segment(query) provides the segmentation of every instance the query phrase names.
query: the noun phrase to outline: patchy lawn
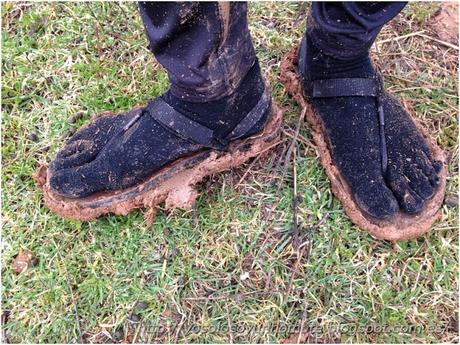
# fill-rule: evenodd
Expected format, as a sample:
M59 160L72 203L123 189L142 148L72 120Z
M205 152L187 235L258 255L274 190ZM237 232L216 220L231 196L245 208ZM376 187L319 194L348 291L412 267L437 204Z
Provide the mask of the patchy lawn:
M352 225L331 193L329 183L314 151L307 126L302 129L295 160L298 191L302 197L299 205L300 239L312 247L299 260L292 244L292 165L284 175L279 163L283 149L290 141L300 112L279 81L280 59L301 37L308 8L303 3L250 3L251 28L258 55L278 103L286 108L285 142L267 156L245 166L212 177L204 182L195 211L160 212L148 228L141 211L124 217L109 216L90 223L65 220L48 211L31 176L40 164L51 160L68 135L89 120L92 114L108 110L121 111L160 95L168 86L166 74L150 54L135 3L2 3L2 203L3 222L2 245L2 316L4 341L49 343L86 342L275 342L290 341L329 342L458 342L458 208L457 201L458 179L458 48L438 36L434 16L440 3L412 3L382 33L374 49L374 58L383 71L388 88L409 104L450 156L448 193L441 217L428 235L415 240L394 244L376 240Z

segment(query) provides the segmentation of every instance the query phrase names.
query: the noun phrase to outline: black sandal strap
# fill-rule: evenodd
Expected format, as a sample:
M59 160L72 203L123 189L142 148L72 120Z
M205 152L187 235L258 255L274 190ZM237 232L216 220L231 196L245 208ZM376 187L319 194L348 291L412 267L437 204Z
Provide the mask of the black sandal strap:
M224 151L229 141L239 138L247 134L262 117L271 104L271 98L268 89L265 90L256 106L239 122L228 136L224 138L220 138L216 136L213 130L187 117L172 107L161 98L158 98L150 102L145 111L157 121L167 128L173 131L183 138L203 146L223 150Z
M266 110L270 107L271 103L271 97L268 89L266 88L259 101L253 109L238 123L232 131L226 138L228 140L232 139L233 140L239 138L243 136L251 130L263 116L266 112Z
M388 157L386 141L385 130L385 117L381 97L380 95L376 98L377 102L378 118L379 123L380 145L381 159L382 171L384 175L386 174L388 165Z
M379 87L379 83L377 79L373 78L342 78L338 79L325 79L312 81L312 98L325 98L338 97L361 96L368 96L375 97L378 95Z
M183 115L159 97L149 103L146 109L151 116L161 124L177 133L180 136L184 138L206 147L213 146L214 138L214 131L198 123Z

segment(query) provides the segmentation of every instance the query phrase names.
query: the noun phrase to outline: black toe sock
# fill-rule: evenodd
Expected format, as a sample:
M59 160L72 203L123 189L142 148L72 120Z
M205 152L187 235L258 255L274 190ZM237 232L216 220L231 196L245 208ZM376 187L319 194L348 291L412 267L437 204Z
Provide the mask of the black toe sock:
M407 113L399 103L387 93L383 93L382 100L386 122L385 131L388 155L388 167L385 175L383 174L380 135L376 98L369 96L361 96L326 98L311 98L311 102L322 123L327 136L334 161L349 184L357 202L362 209L375 218L384 219L393 216L400 208L409 214L421 211L425 200L433 195L433 189L437 183L438 162L433 162L428 146ZM374 78L376 74L368 53L350 60L339 60L324 54L313 44L307 36L304 40L299 55L299 67L304 79L304 87L307 97L311 95L312 81L317 80L343 78Z
M433 159L430 148L409 115L400 103L393 97L387 93L384 93L382 101L386 118L385 131L386 135L388 154L388 165L386 177L387 184L389 185L402 208L409 213L415 213L421 210L424 205L424 201L432 197L439 183L439 179L438 175L442 168L442 163Z
M204 147L181 137L155 120L148 112L141 109L114 116L101 117L76 133L67 143L50 165L50 185L54 192L67 197L84 197L99 191L123 189L140 182L155 171L179 158L202 149ZM217 138L225 138L233 129L256 105L260 101L265 87L257 62L248 73L234 93L222 99L204 103L196 103L186 102L176 98L168 92L161 96L164 101L183 115L213 130ZM257 133L263 128L270 110L270 105L268 101L263 110L264 114L258 122L246 133L244 137Z

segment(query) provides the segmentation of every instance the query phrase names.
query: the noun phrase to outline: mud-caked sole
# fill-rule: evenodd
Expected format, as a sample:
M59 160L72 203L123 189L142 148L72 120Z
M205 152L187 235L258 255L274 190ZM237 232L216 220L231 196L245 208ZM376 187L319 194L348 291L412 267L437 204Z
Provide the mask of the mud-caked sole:
M44 165L40 167L35 175L35 180L43 192L46 205L54 212L65 218L88 221L109 213L120 215L125 215L135 209L148 209L154 212L156 206L164 202L166 210L175 208L190 209L193 205L198 194L194 187L207 176L241 165L249 159L266 152L278 144L282 119L282 109L275 104L273 104L264 129L256 135L229 143L228 151L219 151L208 149L203 150L179 159L156 172L142 182L131 187L116 191L99 192L87 197L78 199L62 197L53 192L50 187L48 166ZM103 116L112 116L113 114L107 113Z
M401 211L389 219L382 220L374 218L361 209L355 200L352 190L346 180L339 171L333 160L327 142L327 138L319 116L314 110L303 92L303 81L299 71L297 57L298 47L294 47L284 58L281 64L281 80L289 93L305 111L306 117L312 128L311 133L317 148L317 153L331 183L333 193L342 203L346 213L352 222L378 239L394 241L412 239L429 231L432 225L439 217L444 198L447 172L444 152L439 148L427 132L413 116L412 117L418 128L430 146L433 158L442 162L443 166L439 174L439 184L433 196L425 202L424 208L417 214L411 215Z

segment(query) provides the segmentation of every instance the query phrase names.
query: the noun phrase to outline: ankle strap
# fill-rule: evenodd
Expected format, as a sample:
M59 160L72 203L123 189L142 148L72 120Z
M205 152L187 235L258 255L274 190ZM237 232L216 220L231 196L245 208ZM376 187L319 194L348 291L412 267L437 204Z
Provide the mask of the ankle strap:
M151 116L161 124L169 129L174 131L178 136L192 141L203 146L209 146L213 141L214 135L214 131L207 127L202 125L199 123L194 121L183 115L163 100L163 99L159 97L149 103L145 110Z
M378 97L380 86L380 80L376 78L341 78L339 79L325 79L312 81L312 98L328 98L339 97L362 96Z
M163 126L172 131L182 138L193 142L202 146L221 150L225 150L230 140L234 140L245 136L263 116L269 108L271 104L271 98L267 87L256 105L233 129L230 134L223 138L218 137L213 130L187 117L171 106L160 97L150 102L144 111L154 118L158 122Z

